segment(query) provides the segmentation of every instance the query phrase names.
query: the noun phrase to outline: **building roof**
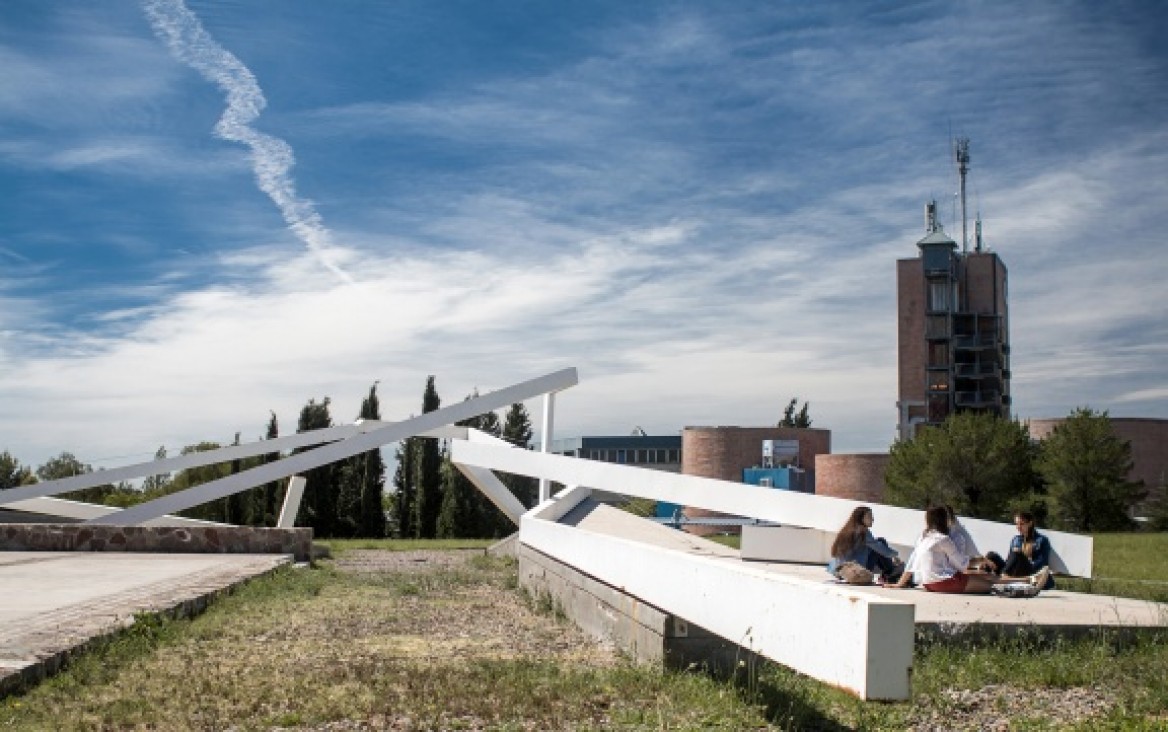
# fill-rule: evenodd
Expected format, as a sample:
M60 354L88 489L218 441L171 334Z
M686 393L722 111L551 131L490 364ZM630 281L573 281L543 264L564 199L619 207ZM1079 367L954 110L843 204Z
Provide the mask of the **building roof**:
M941 244L946 244L956 247L956 242L952 239L942 230L939 229L930 233L916 244L919 246Z

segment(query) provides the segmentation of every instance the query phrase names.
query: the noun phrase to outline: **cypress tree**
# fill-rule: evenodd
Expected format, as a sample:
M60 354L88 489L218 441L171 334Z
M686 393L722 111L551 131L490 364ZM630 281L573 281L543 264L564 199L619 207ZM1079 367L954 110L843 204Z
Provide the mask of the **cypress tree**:
M358 535L370 538L380 538L386 536L386 522L384 504L385 464L380 449L375 449L358 456L361 464L360 476L361 481ZM368 397L363 401L359 418L367 420L380 420L379 401L377 396L376 383L371 387Z
M279 506L279 500L281 496L280 482L274 481L266 484L262 487L253 491L253 524L261 526L275 526L278 520ZM277 415L272 410L265 434L265 440L277 439L279 435ZM278 461L281 457L279 452L263 454L260 460L260 464L267 464Z
M143 494L152 497L158 497L168 493L168 487L171 482L171 476L169 472L150 476L144 479L141 488ZM167 458L167 451L165 446L160 446L155 454L155 460L161 460Z
M530 416L525 407L522 403L513 403L507 412L502 432L501 438L522 449L529 449L533 432ZM534 506L538 495L538 483L536 479L526 476L505 473L500 476L501 481L506 485L525 507L530 508Z
M413 516L414 517L416 498L416 489L414 483L415 467L419 438L407 438L399 443L396 453L397 465L393 481L396 490L393 496L391 512L396 526L396 532L399 537L406 538L415 536Z
M358 536L358 526L360 509L361 471L362 456L354 456L339 463L337 467L337 487L336 520L334 530L334 536L345 538L352 538Z
M385 467L379 450L371 450L344 460L340 470L339 489L337 513L337 531L340 536L381 538L385 533L385 523L382 496ZM362 403L358 419L365 420L380 420L379 407L375 383Z
M250 520L248 506L251 490L232 494L223 499L224 503L224 515L226 524L247 525ZM230 462L230 476L241 472L242 465L241 460L237 459ZM238 446L240 442L240 433L236 431L233 446Z
M413 524L413 533L415 538L434 538L436 534L437 520L441 505L442 480L441 475L442 457L440 447L437 440L429 438L420 438L413 467L415 492ZM435 387L435 377L431 375L427 378L422 407L423 414L439 409L441 403Z
M306 482L302 501L296 522L297 526L310 526L318 536L333 536L336 522L336 500L335 471L333 465L330 464L311 469L304 474ZM329 411L330 399L326 396L319 405L313 398L302 409L298 423L297 433L330 427L332 423ZM303 452L305 448L297 448L296 453Z
M483 535L476 498L477 491L453 464L448 458L443 461L441 469L442 483L442 502L436 528L436 537L441 538L475 538Z

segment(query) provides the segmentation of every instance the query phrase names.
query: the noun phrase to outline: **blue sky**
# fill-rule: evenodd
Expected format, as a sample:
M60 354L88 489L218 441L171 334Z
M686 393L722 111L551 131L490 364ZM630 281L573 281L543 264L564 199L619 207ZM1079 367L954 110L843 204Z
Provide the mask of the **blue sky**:
M0 448L33 466L66 449L90 464L111 466L202 440L257 439L273 410L288 434L307 399L331 396L335 421L351 421L368 386L377 379L385 418L416 413L427 373L447 403L573 364L582 382L557 402L557 435L677 431L685 425L774 423L791 395L810 401L815 426L830 428L836 452L885 450L896 422L895 259L915 256L927 199L938 198L947 230L958 233L950 134L972 138L971 206L982 211L986 241L1009 267L1014 404L1019 417L1060 416L1083 404L1121 416L1168 417L1168 262L1162 224L1168 205L1168 59L1163 44L1168 8L1163 3L431 2L326 3L297 0L107 2L7 0L0 7Z

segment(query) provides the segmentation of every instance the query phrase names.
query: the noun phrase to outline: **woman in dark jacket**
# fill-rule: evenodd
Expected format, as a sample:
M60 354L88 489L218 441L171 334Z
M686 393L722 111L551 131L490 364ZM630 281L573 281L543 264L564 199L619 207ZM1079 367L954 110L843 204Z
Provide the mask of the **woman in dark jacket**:
M1050 552L1050 544L1048 539L1037 531L1033 514L1023 511L1015 513L1014 522L1019 533L1012 539L1007 558L1003 558L995 552L990 552L985 556L993 565L997 573L1003 577L1013 577L1018 578L1030 576L1049 566ZM1043 589L1052 589L1054 585L1054 578L1051 574Z

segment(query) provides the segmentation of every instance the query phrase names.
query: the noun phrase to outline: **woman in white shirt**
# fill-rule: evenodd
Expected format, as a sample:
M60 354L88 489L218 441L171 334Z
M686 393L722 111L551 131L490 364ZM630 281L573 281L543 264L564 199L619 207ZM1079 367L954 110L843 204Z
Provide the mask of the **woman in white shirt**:
M930 592L961 594L988 594L994 585L1018 580L1005 579L989 574L967 571L970 556L961 550L950 536L950 524L949 513L945 507L934 507L926 511L926 531L918 543L908 566L895 587L907 587L913 580ZM1047 578L1040 573L1028 579L1042 588Z

